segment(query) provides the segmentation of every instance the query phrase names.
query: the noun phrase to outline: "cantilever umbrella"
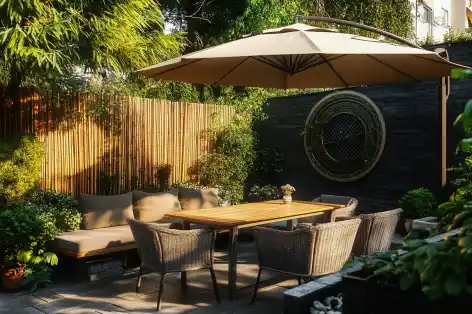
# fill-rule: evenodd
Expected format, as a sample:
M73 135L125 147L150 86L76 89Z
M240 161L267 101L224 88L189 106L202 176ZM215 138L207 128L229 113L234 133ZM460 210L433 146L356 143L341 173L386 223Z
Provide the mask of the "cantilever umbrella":
M348 87L352 86L410 81L418 81L447 76L453 68L468 68L451 62L431 51L340 32L335 30L319 28L299 23L289 26L266 30L261 33L185 55L139 70L143 75L159 79L180 81L189 83L284 88Z

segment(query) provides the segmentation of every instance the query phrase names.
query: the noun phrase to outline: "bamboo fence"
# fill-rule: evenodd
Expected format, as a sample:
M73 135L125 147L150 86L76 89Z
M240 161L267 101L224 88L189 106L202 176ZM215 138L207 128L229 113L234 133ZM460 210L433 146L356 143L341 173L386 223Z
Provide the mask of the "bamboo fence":
M59 93L40 94L30 91L23 91L18 105L12 105L0 100L0 139L20 131L35 134L44 144L46 154L42 166L42 177L41 188L54 190L65 193L116 194L136 188L157 187L162 184L159 173L166 173L165 169L170 166L171 170L166 176L169 183L191 180L198 166L197 161L210 150L211 143L206 130L217 125L222 126L230 124L235 108L220 105L179 102L123 96L82 93L57 94Z

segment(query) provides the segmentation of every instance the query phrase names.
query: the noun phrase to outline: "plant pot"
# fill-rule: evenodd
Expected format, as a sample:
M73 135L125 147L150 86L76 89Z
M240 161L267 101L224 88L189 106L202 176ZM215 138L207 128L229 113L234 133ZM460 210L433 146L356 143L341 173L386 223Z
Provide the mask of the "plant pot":
M283 201L284 203L288 203L292 202L292 196L290 195L284 195L283 197Z
M462 313L464 309L472 307L472 303L468 296L464 296L445 298L437 300L430 300L422 292L420 287L412 287L411 289L404 291L397 286L378 282L361 271L343 276L342 286L343 294L343 314L399 314L397 313L408 314L425 313L432 314L455 313Z
M2 269L1 275L2 277L2 282L7 291L14 292L20 290L22 284L23 276L24 266L20 265L18 267L14 268L6 268Z

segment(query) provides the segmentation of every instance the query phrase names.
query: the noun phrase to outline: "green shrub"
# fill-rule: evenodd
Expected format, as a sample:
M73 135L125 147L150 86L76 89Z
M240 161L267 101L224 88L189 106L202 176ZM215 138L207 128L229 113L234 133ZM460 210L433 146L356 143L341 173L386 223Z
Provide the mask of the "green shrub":
M33 290L40 284L49 281L50 270L49 266L57 265L58 261L57 256L53 253L46 251L46 245L47 241L54 239L57 234L56 222L53 214L42 209L40 205L36 205L29 203L20 203L12 205L5 210L0 212L0 230L2 235L0 238L0 266L10 267L14 267L20 263L24 265L24 283L31 286Z
M49 190L45 191L37 190L28 201L30 204L37 205L39 210L52 214L54 217L56 226L59 232L73 231L80 229L81 217L78 208L79 203L75 198L70 195L64 194Z
M281 193L278 187L273 185L265 185L263 186L255 185L250 189L249 196L255 198L260 201L264 201L280 199Z
M433 194L430 190L423 188L417 188L409 191L400 199L399 204L403 211L405 218L412 219L424 217L431 215L437 215L435 214L437 203Z
M224 198L234 204L240 203L244 199L245 184L252 168L255 156L254 149L254 137L253 132L250 126L250 121L241 116L235 116L234 122L229 126L211 131L210 136L213 137L215 149L212 153L206 155L199 161L198 173L201 183L208 186L219 187L225 193Z
M4 194L9 199L15 201L23 198L32 192L39 186L40 180L41 162L44 155L44 149L42 143L35 137L31 135L18 135L5 140L0 140L0 194Z

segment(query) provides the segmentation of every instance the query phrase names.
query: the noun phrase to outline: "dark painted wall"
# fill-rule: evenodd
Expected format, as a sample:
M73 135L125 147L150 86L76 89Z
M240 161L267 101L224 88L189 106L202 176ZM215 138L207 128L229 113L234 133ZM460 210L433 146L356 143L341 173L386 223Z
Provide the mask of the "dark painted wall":
M265 111L269 118L258 126L262 146L276 149L283 154L285 160L284 171L279 177L277 183L290 183L298 189L293 198L309 200L322 193L354 196L360 200L360 211L378 211L395 207L399 198L409 189L422 186L441 194L439 149L440 127L438 112L438 81L408 84L370 86L351 89L369 96L380 109L386 122L387 136L385 149L376 167L365 178L349 183L339 183L328 180L317 173L311 165L304 150L302 131L306 119L314 104L330 92L291 97L274 98L267 101ZM472 79L451 80L451 95L448 101L448 165L453 164L457 158L454 154L457 142L460 137L460 131L451 125L467 100L472 97ZM453 44L446 47L452 61L466 65L472 66L472 42Z

